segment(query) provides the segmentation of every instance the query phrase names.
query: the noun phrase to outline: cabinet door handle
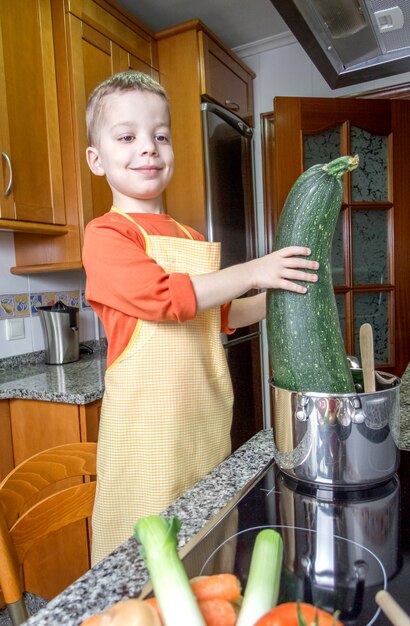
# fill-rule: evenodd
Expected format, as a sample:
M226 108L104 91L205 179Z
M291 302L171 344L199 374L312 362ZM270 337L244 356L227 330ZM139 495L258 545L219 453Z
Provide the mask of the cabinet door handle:
M226 106L233 111L239 111L240 107L237 103L231 100L227 99L225 101Z
M13 178L12 171L12 167L10 158L6 152L2 152L2 156L5 160L7 164L9 171L9 181L3 195L6 197L10 195L12 188Z

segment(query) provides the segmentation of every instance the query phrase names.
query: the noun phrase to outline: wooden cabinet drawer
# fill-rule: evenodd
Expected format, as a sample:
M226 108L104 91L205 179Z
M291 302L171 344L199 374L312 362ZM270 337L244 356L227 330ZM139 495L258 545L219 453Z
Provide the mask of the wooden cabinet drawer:
M199 31L198 36L200 56L203 65L201 73L201 96L207 96L219 104L229 109L240 117L250 122L253 117L253 90L252 83L254 76L247 70L223 48L203 31Z

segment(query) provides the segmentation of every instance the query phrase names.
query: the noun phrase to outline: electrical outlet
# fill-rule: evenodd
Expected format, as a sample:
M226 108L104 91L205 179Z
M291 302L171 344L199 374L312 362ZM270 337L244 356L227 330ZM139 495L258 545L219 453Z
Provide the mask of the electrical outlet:
M6 319L6 339L9 341L14 340L21 339L25 338L25 333L24 320L20 318L15 318L11 319Z

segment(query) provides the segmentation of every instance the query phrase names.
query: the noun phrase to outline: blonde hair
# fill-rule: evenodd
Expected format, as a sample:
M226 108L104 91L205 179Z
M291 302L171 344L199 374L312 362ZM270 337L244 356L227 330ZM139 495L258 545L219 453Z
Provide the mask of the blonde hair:
M89 96L86 109L86 122L89 145L95 146L97 139L100 121L104 106L104 98L110 94L131 91L135 90L151 92L163 97L169 105L167 93L164 88L155 80L147 74L132 70L117 73L111 76L99 84Z

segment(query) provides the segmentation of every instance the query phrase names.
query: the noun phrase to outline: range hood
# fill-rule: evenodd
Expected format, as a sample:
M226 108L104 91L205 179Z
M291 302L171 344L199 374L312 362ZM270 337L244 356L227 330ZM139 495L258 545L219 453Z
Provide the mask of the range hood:
M270 0L327 82L333 89L410 71L410 0Z

